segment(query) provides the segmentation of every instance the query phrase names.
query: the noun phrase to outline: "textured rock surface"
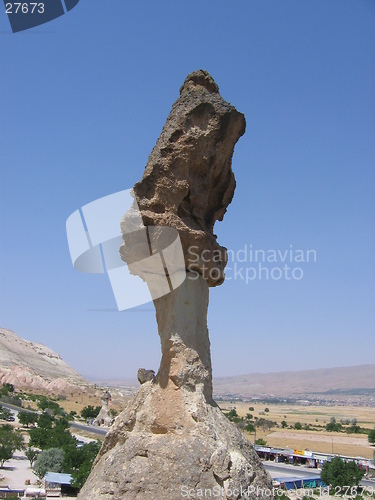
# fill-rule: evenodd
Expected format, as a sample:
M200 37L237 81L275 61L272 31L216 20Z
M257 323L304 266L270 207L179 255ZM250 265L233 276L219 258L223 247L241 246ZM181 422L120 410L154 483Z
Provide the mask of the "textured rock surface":
M184 251L186 266L189 270L197 270L206 278L210 286L220 285L224 280L224 269L227 260L225 248L219 245L213 232L215 221L222 219L233 196L235 187L235 181L231 166L234 146L245 130L245 117L221 97L216 83L207 72L199 71L188 75L180 91L180 96L174 104L159 138L150 156L141 181L135 184L134 191L145 226L170 226L178 230ZM126 246L121 247L122 260L129 261Z
M168 399L169 414L166 406L157 389L150 387L150 382L141 387L140 392L110 430L99 458L89 479L78 498L83 499L118 499L175 500L186 495L186 488L193 489L197 498L199 489L226 491L220 498L236 499L241 498L260 498L262 489L271 486L258 458L246 439L215 406L201 404L198 397L186 396L183 392L177 396L182 399L182 414L177 415L180 424L185 421L183 426L167 433L149 432L150 414L144 409L151 406L161 419L172 423L174 415L170 404L176 397L172 386L163 396Z
M107 427L111 426L114 420L110 413L109 406L110 401L112 401L112 396L107 389L101 396L101 408L99 413L93 422L93 426L107 426Z
M61 358L58 354L42 344L36 343L22 339L11 330L0 328L0 383L11 383L17 388L42 389L59 393L71 391L73 387L78 386L83 387L88 385L87 381L65 362Z
M197 280L187 279L177 290L155 302L162 345L162 362L155 382L145 382L123 412L116 419L106 438L92 471L78 498L94 500L115 499L173 500L183 498L184 488L193 489L198 497L199 489L211 490L223 488L228 494L218 498L260 498L262 489L270 487L270 481L250 443L226 417L211 399L211 372L208 335L206 322L208 298L208 284L200 276ZM230 495L236 489L243 493Z
M223 282L226 261L224 249L219 246L213 233L215 220L221 220L232 198L235 185L231 164L234 145L245 129L245 118L221 98L215 83L207 72L199 71L188 76L181 90L181 96L174 105L148 163L142 181L134 186L134 190L144 224L154 226L166 225L178 230L182 241L187 270L187 278L178 288L154 301L162 354L161 364L155 379L144 383L123 412L117 417L102 446L91 473L78 498L82 500L126 499L171 500L187 497L186 491L192 491L196 498L202 497L200 491L224 493L219 498L235 499L244 498L261 498L263 489L271 487L271 483L250 443L223 414L212 399L212 372L207 320L209 288ZM197 246L196 253L205 252L205 260L216 255L210 262L220 272L214 277L208 277L203 267L204 261L193 262L189 253L189 246ZM136 253L125 237L120 255L128 264L135 261ZM130 226L126 215L122 222L123 232Z
M137 378L139 382L141 385L149 381L154 381L155 379L155 372L152 370L148 370L141 368L138 370L137 377Z

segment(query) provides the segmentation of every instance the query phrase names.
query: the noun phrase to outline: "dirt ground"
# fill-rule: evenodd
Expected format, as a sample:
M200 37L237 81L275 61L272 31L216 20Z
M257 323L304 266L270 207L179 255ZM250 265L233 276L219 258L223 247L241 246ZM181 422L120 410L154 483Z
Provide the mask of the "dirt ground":
M31 485L35 485L38 479L31 469L29 460L28 460L23 452L17 451L14 455L12 459L6 462L3 469L0 469L0 477L2 478L0 481L0 486L3 487L9 486L11 488L16 489L20 489L25 488L26 480L30 480Z
M91 405L95 407L101 405L101 396L103 392L103 388L98 388L90 387L81 392L74 391L76 392L69 394L62 397L56 397L56 395L45 394L43 391L34 391L35 394L44 395L54 400L68 413L73 410L80 414L81 410L86 406ZM112 396L112 400L110 404L110 408L115 410L119 413L125 408L130 398L128 395L122 395L121 391L115 388L113 389L109 389ZM25 408L29 407L34 410L38 410L37 401L32 401L28 400L24 402Z
M239 416L245 416L250 412L254 417L263 418L277 422L279 426L265 432L259 428L256 432L256 438L263 438L269 446L298 449L305 449L325 453L333 453L353 457L374 458L375 447L369 445L367 435L363 434L358 435L325 431L324 427L326 423L330 422L331 417L335 417L338 422L342 419L357 419L357 425L367 428L375 428L375 407L345 406L315 406L293 405L272 405L261 403L217 402L222 409L229 409L235 407ZM298 422L302 424L321 425L322 429L318 431L297 431L290 428L281 429L280 424L284 419L289 427ZM254 443L254 434L246 434L250 441ZM254 411L249 411L250 407L254 407ZM264 413L265 408L270 410Z
M304 449L326 453L331 453L355 457L360 456L366 458L373 458L375 448L369 445L367 436L361 435L353 437L338 433L328 433L305 431L287 432L281 431L272 432L266 435L267 445L278 447Z

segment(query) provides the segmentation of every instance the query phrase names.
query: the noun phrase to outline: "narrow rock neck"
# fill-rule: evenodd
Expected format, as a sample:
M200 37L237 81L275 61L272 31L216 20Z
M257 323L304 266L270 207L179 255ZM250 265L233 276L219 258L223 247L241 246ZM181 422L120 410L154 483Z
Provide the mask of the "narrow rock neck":
M206 281L195 273L188 273L187 277L182 285L169 294L154 301L156 316L161 343L162 357L160 367L156 379L161 387L165 387L171 382L180 388L190 391L202 391L208 403L212 401L212 373L209 336L207 326L207 315L209 292L209 288Z

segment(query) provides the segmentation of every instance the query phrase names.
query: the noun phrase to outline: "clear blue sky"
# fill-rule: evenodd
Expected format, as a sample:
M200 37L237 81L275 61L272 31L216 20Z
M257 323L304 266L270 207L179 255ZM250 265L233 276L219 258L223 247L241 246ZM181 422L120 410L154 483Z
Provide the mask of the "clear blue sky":
M374 363L375 345L375 215L374 204L375 182L375 4L373 0L308 0L168 1L82 0L69 14L38 28L12 35L6 13L0 13L0 194L0 324L27 339L47 344L82 374L99 378L135 376L138 367L158 369L160 349L152 303L124 313L117 312L107 275L80 274L72 268L64 226L69 215L84 204L131 186L141 178L145 164L186 75L195 69L207 69L218 83L222 96L247 116L247 131L236 147L233 163L238 188L223 222L216 225L219 242L235 251L250 245L255 249L316 249L316 262L302 263L302 280L229 280L210 292L209 325L215 376Z

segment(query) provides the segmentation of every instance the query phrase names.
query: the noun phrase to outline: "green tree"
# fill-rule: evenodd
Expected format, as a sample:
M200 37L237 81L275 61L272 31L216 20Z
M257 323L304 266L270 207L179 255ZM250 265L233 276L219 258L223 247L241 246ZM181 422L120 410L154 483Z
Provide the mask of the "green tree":
M55 416L56 415L61 415L65 414L64 410L60 407L58 403L49 399L44 396L41 396L37 405L38 407L39 408L43 411L47 409L52 410Z
M64 472L72 474L73 479L72 486L81 489L91 470L94 461L100 449L101 445L101 441L86 443L80 448L74 447L64 448L65 454Z
M0 428L0 465L2 469L6 460L10 460L16 450L22 450L24 447L24 441L22 435L18 431L14 430L12 426L8 425L2 425Z
M65 455L64 459L63 472L70 473L74 470L78 469L82 462L80 455L81 448L78 448L76 444L69 443L71 444L65 444L62 449L64 450Z
M50 447L50 443L49 438L50 437L49 433L47 429L39 428L34 428L29 431L30 438L29 442L29 446L37 447L38 448L43 450L48 448Z
M33 469L34 473L41 479L44 477L47 472L63 472L64 458L65 455L63 450L59 448L51 448L41 452L35 461Z
M253 409L255 408L251 406L250 408L249 406L249 411L252 412L256 411Z
M28 412L24 411L22 411L18 413L18 419L20 424L27 427L31 424L31 425L35 424L38 420L38 415L35 413Z
M6 383L5 384L4 383L0 389L0 395L3 396L8 396L9 392L13 393L14 391L14 387L12 384Z
M296 422L294 425L294 428L297 430L301 430L302 428L302 424L300 422Z
M37 422L38 428L45 429L52 429L53 423L55 419L52 416L45 412L44 412L38 417Z
M250 422L246 423L246 424L244 428L244 430L250 433L254 433L256 430L255 426Z
M3 468L4 466L5 461L6 461L10 460L13 456L14 451L8 446L6 445L0 444L0 467Z
M67 420L72 421L76 420L75 419L76 414L77 415L76 411L73 410L69 412L66 416Z
M327 425L326 423L326 429L327 431L340 432L342 429L342 424L337 422L336 421L335 417L331 417L330 421Z
M237 424L238 423L242 420L243 420L241 416L240 418L239 415L237 413L236 409L231 409L226 415L228 419L232 422Z
M375 444L375 428L374 430L370 430L368 434L368 440L370 444Z
M270 411L268 407L267 407L263 410L267 413L269 413L269 411Z
M362 430L360 426L356 425L351 425L345 429L348 434L357 434L361 433Z
M95 417L99 414L101 407L102 406L93 407L92 405L88 405L81 410L81 416L85 419L86 419L97 418Z
M36 450L30 447L28 447L25 452L25 454L28 459L30 463L30 465L32 468L35 461L35 460L39 454L40 453Z
M287 427L287 423L284 419L281 423L282 428L286 428Z
M45 450L49 448L56 448L71 444L76 444L77 440L72 435L69 430L69 423L65 418L61 417L57 419L49 420L44 418L42 422L43 425L39 425L40 421L44 414L42 414L38 420L38 427L29 430L30 438L29 445Z
M91 471L92 467L92 463L88 462L84 462L79 468L72 471L72 476L73 480L71 484L74 488L76 488L81 489L86 481Z
M267 443L264 439L260 438L258 439L256 439L255 444L261 446L266 446L267 444Z
M326 462L323 466L321 474L321 478L325 483L333 488L348 486L357 486L363 477L365 472L364 469L360 469L358 465L353 461L345 462L339 457L334 457L331 462Z
M0 419L5 420L13 416L13 413L8 409L0 405Z
M69 422L64 418L60 418L62 419L57 420L50 434L50 443L51 447L61 447L65 445L73 444L76 445L77 441L75 437L70 433L69 428Z

